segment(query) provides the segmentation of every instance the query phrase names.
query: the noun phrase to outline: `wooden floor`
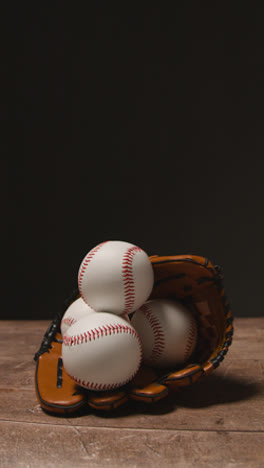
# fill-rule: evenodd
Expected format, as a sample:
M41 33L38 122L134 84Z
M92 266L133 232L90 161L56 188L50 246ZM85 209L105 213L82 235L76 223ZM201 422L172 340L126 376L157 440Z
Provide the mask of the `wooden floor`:
M34 375L35 365L33 358L49 322L44 321L0 322L0 367L1 371L0 390L0 467L116 467L217 467L264 467L264 319L235 319L235 331L233 343L223 363L212 375L177 394L173 394L154 405L146 405L139 402L131 402L111 413L104 413L89 409L82 416L67 418L50 416L42 411L36 399L34 387Z

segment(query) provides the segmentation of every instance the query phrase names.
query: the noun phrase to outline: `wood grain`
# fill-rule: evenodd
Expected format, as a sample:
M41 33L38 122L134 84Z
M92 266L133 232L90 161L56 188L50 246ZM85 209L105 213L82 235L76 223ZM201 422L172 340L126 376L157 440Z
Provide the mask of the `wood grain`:
M263 467L264 444L264 319L235 319L235 333L233 343L222 365L208 378L176 394L171 393L168 397L153 405L131 402L111 413L99 412L88 408L79 415L69 418L52 416L42 411L35 396L34 383L35 364L33 358L49 322L43 321L0 321L0 439L0 466L38 467L67 466L111 467L170 466L259 467Z
M18 466L27 467L80 467L84 466L95 467L157 467L192 466L201 467L210 466L217 467L246 466L251 468L263 466L260 462L263 452L264 435L260 432L198 431L184 430L165 430L105 428L97 428L74 425L72 421L66 425L60 426L51 424L47 425L28 423L28 424L8 422L0 427L0 435L2 442L0 450L1 466ZM245 465L236 464L240 461Z

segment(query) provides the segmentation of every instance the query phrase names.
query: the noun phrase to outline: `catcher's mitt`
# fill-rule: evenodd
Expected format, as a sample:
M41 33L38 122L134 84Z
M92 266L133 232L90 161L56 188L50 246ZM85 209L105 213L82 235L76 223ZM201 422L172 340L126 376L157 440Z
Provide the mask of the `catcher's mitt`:
M140 400L146 402L155 402L165 397L171 389L175 390L192 384L202 377L211 373L223 360L232 341L233 329L233 319L223 286L223 276L220 266L214 266L210 261L203 257L188 255L179 256L154 256L150 257L154 271L154 286L150 299L161 298L172 298L182 301L193 313L197 321L198 329L198 341L194 352L190 359L183 368L177 367L157 370L142 365L138 373L134 379L123 387L113 391L101 392L89 391L77 385L65 372L61 356L62 337L60 331L60 324L62 316L72 301L78 297L78 290L74 291L61 313L55 317L45 334L39 351L35 354L36 366L35 378L36 394L42 408L53 413L71 413L87 404L96 409L110 410L119 406L129 399Z

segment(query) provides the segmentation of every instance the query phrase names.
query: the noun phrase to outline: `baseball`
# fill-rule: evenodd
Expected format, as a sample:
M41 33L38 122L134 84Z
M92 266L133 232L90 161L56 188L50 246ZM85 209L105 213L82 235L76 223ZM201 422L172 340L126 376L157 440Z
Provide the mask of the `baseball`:
M131 320L131 324L137 331L141 340L143 352L143 361L148 365L154 367L167 367L173 365L186 363L195 349L197 338L197 329L196 322L189 310L180 303L175 301L164 299L165 300L158 299L147 302L135 312Z
M95 311L83 301L81 297L76 300L70 304L70 305L64 314L62 318L60 326L61 328L61 333L63 337L69 327L82 317L87 315L91 313L95 313Z
M78 285L80 294L84 301L94 309L99 312L109 312L115 314L124 316L138 309L149 297L153 287L154 281L154 274L152 265L147 254L140 248L130 243L121 241L106 241L93 248L84 258L80 266L78 274Z
M130 324L121 317L113 314L101 312L89 315L80 319L68 329L63 339L62 350L62 357L65 370L70 377L79 385L91 390L101 391L114 389L120 387L130 381L136 374L140 366L142 359L142 348L138 334Z

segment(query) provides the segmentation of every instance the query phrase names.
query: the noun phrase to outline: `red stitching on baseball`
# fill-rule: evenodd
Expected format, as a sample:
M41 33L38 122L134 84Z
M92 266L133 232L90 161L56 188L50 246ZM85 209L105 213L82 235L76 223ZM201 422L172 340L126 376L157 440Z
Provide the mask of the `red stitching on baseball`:
M157 318L153 316L151 309L146 305L148 304L144 304L140 309L141 310L148 321L152 329L154 336L154 346L152 350L152 352L149 359L152 361L156 361L162 354L164 352L165 346L165 338L162 327L161 326L158 319Z
M71 317L67 317L63 319L61 323L61 327L64 324L70 326L76 322L76 319L75 319Z
M143 353L141 342L138 334L135 329L127 325L116 324L114 325L110 324L102 327L102 328L99 327L89 331L81 333L77 335L73 336L68 336L66 332L65 336L64 334L63 343L66 346L72 346L78 344L82 344L83 342L87 342L89 336L89 341L97 339L103 336L111 335L111 334L116 332L118 333L122 332L127 333L134 336L137 340L139 345L140 353L139 363L136 370L132 376L121 382L113 384L100 384L92 382L88 382L74 376L68 374L76 383L85 387L95 390L109 390L114 389L120 387L124 385L129 381L133 379L137 373L140 367L142 361Z
M125 315L130 313L133 309L134 304L135 300L135 288L133 274L133 259L136 254L140 252L143 252L142 249L136 246L134 246L127 249L127 250L123 256L122 268L122 272L124 287L124 303L125 307L121 315Z
M190 355L194 340L195 340L197 335L196 328L196 323L193 317L191 317L190 320L191 321L189 333L188 337L184 354L184 358L185 360L189 359Z
M92 329L74 336L68 336L67 333L64 336L63 342L65 346L71 346L81 344L89 339L89 341L98 339L100 337L122 332L132 335L136 337L139 343L141 349L141 343L139 337L137 333L133 328L128 325L115 324L111 324L105 326Z
M92 249L86 256L83 261L79 272L78 279L78 286L80 294L87 305L89 305L86 301L83 295L82 287L82 283L85 272L88 265L91 260L101 247L109 241L104 241Z

